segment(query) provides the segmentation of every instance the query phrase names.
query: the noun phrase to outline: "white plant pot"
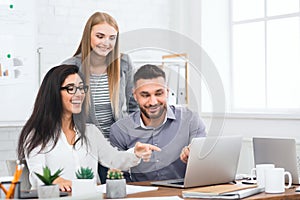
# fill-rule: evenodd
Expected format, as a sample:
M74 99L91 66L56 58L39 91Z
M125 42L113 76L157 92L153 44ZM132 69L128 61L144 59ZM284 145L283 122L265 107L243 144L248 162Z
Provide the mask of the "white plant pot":
M126 196L126 180L124 179L119 179L111 180L107 179L106 182L106 198L125 198Z
M59 186L57 185L41 185L39 186L38 187L38 195L39 199L56 198L58 198L60 195Z
M72 196L75 197L89 195L95 193L96 193L96 180L94 179L77 179L72 181Z

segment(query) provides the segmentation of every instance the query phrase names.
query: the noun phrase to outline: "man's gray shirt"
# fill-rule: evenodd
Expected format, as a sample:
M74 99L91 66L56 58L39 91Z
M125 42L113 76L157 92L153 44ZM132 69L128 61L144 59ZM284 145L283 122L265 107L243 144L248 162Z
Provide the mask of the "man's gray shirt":
M183 178L185 174L186 166L180 159L180 155L182 148L190 144L193 137L206 137L205 127L198 115L187 108L183 107L167 106L167 121L157 128L148 127L144 128L141 126L140 119L141 114L139 110L113 124L110 131L110 141L112 145L117 147L120 150L126 150L134 147L137 141L158 146L163 151L159 152L153 151L150 162L141 162L138 166L131 168L131 181L143 181L162 180Z

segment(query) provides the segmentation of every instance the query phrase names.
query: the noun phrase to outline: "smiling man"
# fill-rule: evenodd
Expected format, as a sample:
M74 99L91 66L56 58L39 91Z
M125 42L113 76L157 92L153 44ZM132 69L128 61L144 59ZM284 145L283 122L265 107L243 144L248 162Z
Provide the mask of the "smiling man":
M129 173L126 178L132 181L147 181L183 178L185 174L186 164L188 158L189 152L188 146L194 137L202 137L206 136L205 127L198 115L187 108L170 105L167 104L169 90L166 84L165 72L157 66L148 64L143 66L138 69L134 76L134 97L138 104L140 109L129 116L118 121L111 126L110 135L110 141L112 145L117 147L121 150L127 150L134 147L134 144L139 141L140 142L151 144L161 148L161 152L153 152L150 162L141 162L138 166L131 168Z

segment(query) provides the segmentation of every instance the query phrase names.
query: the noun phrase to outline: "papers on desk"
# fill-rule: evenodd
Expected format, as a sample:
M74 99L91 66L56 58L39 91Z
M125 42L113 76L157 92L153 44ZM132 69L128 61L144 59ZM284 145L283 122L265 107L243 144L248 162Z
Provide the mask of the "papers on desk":
M205 187L201 187L182 191L182 194L184 198L199 198L218 199L240 199L259 193L264 191L264 188L257 188L256 186L252 185L246 185L238 183L239 184L226 184L209 186Z
M137 193L142 192L158 190L158 187L148 186L142 186L130 185L126 185L126 193L129 194ZM97 191L104 193L106 193L106 184L102 184L102 185L97 186Z
M153 191L158 190L158 187L148 186L142 186L130 185L126 185L126 193L128 194L132 194L142 192ZM163 197L143 197L142 199L144 200L181 200L183 199L177 196L165 196ZM101 185L97 186L97 191L99 192L106 193L106 184ZM142 200L140 199L142 198L126 198L126 200ZM119 198L118 200L120 200Z

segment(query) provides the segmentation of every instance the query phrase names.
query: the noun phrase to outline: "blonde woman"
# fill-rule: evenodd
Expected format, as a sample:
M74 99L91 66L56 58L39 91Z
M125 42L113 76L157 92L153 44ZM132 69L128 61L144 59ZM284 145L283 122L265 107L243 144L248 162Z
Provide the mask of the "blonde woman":
M90 85L90 106L88 120L87 122L95 124L102 132L105 138L109 139L110 126L116 121L128 113L134 112L138 107L132 95L133 82L132 79L132 64L130 58L125 54L120 55L119 50L119 29L117 23L113 17L106 13L95 12L88 20L85 26L80 44L76 52L73 57L63 62L65 64L73 64L79 67L80 71L84 74L87 84ZM107 169L101 168L101 172L99 172L102 182L105 183L105 180Z

